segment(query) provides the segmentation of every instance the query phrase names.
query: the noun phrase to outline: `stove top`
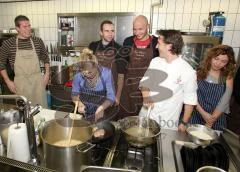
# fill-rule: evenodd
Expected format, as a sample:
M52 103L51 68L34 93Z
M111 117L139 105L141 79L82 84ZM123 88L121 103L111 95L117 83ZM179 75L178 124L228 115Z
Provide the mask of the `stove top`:
M111 162L111 167L116 168L126 169L139 171L146 172L160 172L159 162L160 163L161 162L159 154L158 144L157 143L143 148L137 148L132 146L127 143L125 139L122 135L120 131L119 132L119 139L117 143L114 148L112 157Z

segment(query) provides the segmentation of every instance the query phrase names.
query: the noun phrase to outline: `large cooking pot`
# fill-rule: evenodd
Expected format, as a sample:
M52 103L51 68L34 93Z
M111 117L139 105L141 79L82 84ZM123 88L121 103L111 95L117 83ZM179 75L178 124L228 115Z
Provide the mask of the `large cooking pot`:
M130 116L120 120L119 121L120 127L123 134L127 142L133 146L141 148L152 144L156 142L156 140L160 133L160 127L157 122L151 119L148 119L144 117L136 116Z
M4 145L7 145L8 134L8 130L9 126L15 123L20 122L21 122L21 120L20 116L19 111L11 109L1 114L0 115L0 134L2 138L2 141Z
M51 69L51 84L56 85L64 85L68 80L69 82L70 76L69 71L69 67L67 66L63 66L57 65L59 66L51 66L50 71Z
M46 167L59 171L64 172L79 172L81 165L90 165L91 159L91 149L95 146L91 144L87 141L91 140L92 134L92 128L87 121L83 120L73 120L69 118L60 118L62 119L57 119L47 122L41 132L41 136L43 141L44 154L44 158L46 163ZM72 134L71 139L82 142L72 146L68 145L62 146L56 146L56 142L63 140L67 140L69 137L69 133L71 129L73 123Z

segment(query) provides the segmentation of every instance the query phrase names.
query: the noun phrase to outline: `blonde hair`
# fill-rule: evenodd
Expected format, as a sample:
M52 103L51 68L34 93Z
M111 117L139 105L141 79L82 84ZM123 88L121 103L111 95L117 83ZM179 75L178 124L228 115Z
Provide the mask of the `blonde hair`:
M81 55L80 56L79 64L80 70L85 69L87 63L91 63L92 65L97 66L98 64L97 58L96 57L93 53L93 51L88 48L84 48L82 51Z

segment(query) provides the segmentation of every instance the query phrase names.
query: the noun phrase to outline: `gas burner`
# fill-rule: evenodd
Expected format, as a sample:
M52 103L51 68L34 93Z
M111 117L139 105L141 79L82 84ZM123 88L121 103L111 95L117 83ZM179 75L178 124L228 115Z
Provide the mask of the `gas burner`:
M128 147L127 153L124 165L124 168L128 169L132 169L142 171L142 170L144 167L144 151L145 153L144 149L140 149L132 147Z

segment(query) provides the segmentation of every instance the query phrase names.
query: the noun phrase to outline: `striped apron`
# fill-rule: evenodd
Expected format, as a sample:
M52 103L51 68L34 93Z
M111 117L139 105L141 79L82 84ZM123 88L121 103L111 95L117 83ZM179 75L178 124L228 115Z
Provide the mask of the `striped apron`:
M93 89L95 88L89 88L87 85L86 80L85 80L83 87L81 88L80 99L85 106L85 118L88 120L94 120L95 116L95 113L97 109L106 99L106 95L107 91L106 89L106 85L103 80L101 75L100 73L100 77L103 87L103 89L97 91Z
M200 80L199 82L198 80L198 91L197 89L198 102L204 110L210 114L212 114L215 109L217 106L226 89L226 84L224 83L221 84L211 83L204 80ZM200 113L195 109L193 110L192 116L189 122L191 124L200 124L205 125L206 122L205 121L202 117ZM223 115L222 113L214 124L213 123L212 129L217 130L223 130L222 127L226 127L226 117L223 112Z

